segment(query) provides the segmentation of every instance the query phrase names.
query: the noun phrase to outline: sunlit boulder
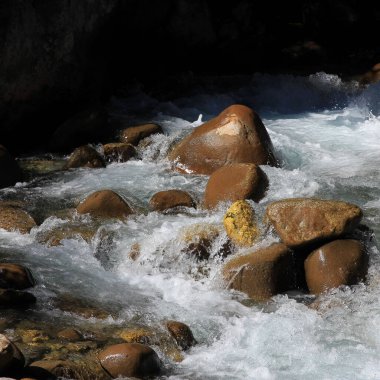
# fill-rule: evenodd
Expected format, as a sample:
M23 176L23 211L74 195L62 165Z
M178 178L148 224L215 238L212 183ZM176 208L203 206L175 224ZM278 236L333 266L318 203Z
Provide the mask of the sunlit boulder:
M256 220L254 210L246 200L241 200L233 203L224 216L224 226L228 236L236 245L249 247L259 238L260 232Z
M336 240L325 245L315 250L309 255L305 261L305 274L308 287L311 293L315 294L319 294L342 285L352 285L357 283L358 281L363 280L367 272L368 264L368 257L364 245L356 240L348 239L346 240Z
M106 190L97 191L91 194L83 201L77 206L77 212L80 214L89 214L96 217L111 218L124 218L133 213L132 209L129 206L126 201L113 191L108 189Z
M259 165L270 165L274 166L278 163L275 158L271 141L265 127L260 118L251 108L241 105L232 105L222 112L216 117L196 128L190 135L186 137L178 144L174 148L169 155L169 159L173 162L176 169L183 172L202 174L210 174L222 166L238 163L253 163Z
M239 163L225 166L216 170L210 177L206 187L204 201L204 206L210 209L215 208L219 202L228 201L235 201L245 199L253 199L254 201L258 201L263 197L268 186L268 179L265 173L255 164Z
M290 247L301 247L310 244L317 243L341 237L345 234L353 231L358 225L362 217L362 210L356 205L341 201L315 199L307 198L295 198L277 201L268 205L266 211L266 221L272 225L284 243Z
M283 244L274 244L269 247L257 250L243 256L234 257L233 259L226 263L223 269L223 275L228 287L245 293L251 298L258 301L267 299L275 295L286 291L294 287L295 279L295 274L294 263L292 257L292 252Z

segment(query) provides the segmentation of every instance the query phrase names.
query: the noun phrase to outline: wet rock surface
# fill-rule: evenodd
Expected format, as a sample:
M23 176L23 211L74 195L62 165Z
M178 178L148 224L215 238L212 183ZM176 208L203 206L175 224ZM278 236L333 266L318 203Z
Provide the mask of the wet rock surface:
M103 158L95 149L88 145L86 145L76 148L70 156L65 166L66 169L79 168L79 167L96 168L101 168L105 167L105 163Z
M211 174L216 170L224 166L239 163L253 163L259 165L276 165L276 160L274 156L272 144L268 134L260 118L253 110L248 107L240 105L232 105L223 111L215 118L198 127L188 136L183 139L169 154L169 159L173 162L176 169L184 172L202 174Z
M362 210L357 206L346 202L325 200L296 198L297 199L287 199L271 203L267 206L266 213L267 220L272 224L284 243L290 247L299 247L314 243L336 238L353 231L359 224L362 217Z
M195 208L195 203L191 196L185 191L172 189L173 190L169 190L161 191L153 195L149 202L150 208L154 211L161 211L161 212L179 207L186 207Z
M111 190L102 190L91 194L82 202L77 206L77 212L80 214L86 214L88 213L95 217L112 218L124 218L133 213L132 209L129 206L119 195Z
M342 285L353 285L364 279L366 275L368 266L368 255L363 244L356 240L348 239L346 240L336 240L322 246L310 254L305 261L305 271L307 284L310 292L317 295Z
M265 173L259 167L254 164L249 164L244 163L240 164L237 164L225 166L212 173L206 187L204 201L204 206L209 209L215 208L220 202L237 201L247 199L251 199L257 202L264 197L266 191L269 185L268 179Z
M246 293L249 297L259 301L267 299L277 294L282 293L295 287L295 269L291 251L283 244L273 244L271 246L257 250L245 255L233 258L224 265L223 272L224 278L228 287Z
M124 343L108 347L108 348L99 353L99 359L102 366L113 378L120 376L142 378L146 376L157 375L160 371L160 361L155 351L148 346L136 343Z

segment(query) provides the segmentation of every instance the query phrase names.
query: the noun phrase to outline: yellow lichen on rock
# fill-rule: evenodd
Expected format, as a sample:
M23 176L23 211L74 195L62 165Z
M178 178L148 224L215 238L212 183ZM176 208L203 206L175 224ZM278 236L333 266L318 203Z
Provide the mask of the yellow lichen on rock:
M233 203L226 213L224 217L224 226L226 230L227 234L235 244L242 246L250 246L256 241L259 236L259 230L256 222L255 215L254 211L247 201L241 200Z

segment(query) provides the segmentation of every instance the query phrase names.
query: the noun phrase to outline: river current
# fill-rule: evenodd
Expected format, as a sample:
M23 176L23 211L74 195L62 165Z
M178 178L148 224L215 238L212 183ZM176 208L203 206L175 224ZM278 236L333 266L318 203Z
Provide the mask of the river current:
M79 169L49 173L0 191L0 199L24 200L27 208L40 224L27 235L0 230L1 260L22 263L31 269L38 283L31 291L38 299L37 306L24 317L52 324L70 320L70 325L107 328L127 325L131 322L153 326L166 319L175 319L186 323L191 327L198 344L185 354L182 363L174 364L156 348L167 370L163 378L197 380L232 379L380 379L380 261L375 239L380 237L380 84L361 89L356 82L344 82L337 76L318 73L307 77L256 75L249 77L225 78L222 85L212 77L192 95L168 101L159 101L138 89L129 97L113 99L109 106L113 117L123 117L134 122L152 121L161 124L166 134L153 136L151 145L139 151L139 157L124 163L111 163L104 169ZM148 213L148 200L157 191L176 188L185 190L201 202L208 177L171 172L166 154L172 143L233 103L243 103L250 106L260 114L272 140L277 155L282 163L281 168L262 166L270 181L270 187L264 199L253 207L262 215L268 202L293 197L316 197L349 201L359 205L364 211L363 223L375 230L370 255L370 269L366 283L334 290L320 299L318 310L301 301L312 297L294 294L278 295L265 305L249 302L243 294L225 289L220 273L223 264L219 256L213 254L207 263L200 264L183 254L183 233L189 225L209 223L220 227L227 205L223 205L216 211L190 210L175 214ZM51 216L51 211L73 207L92 191L109 188L121 194L138 213L124 222L109 221L98 227L95 236L89 241L79 238L65 239L60 246L49 246L40 242L42 236L51 230L72 223L64 213ZM55 307L54 300L64 293L90 301L111 312L106 320L86 319ZM140 244L140 256L134 261L129 255L134 243ZM74 216L76 224L92 224L87 216ZM214 248L215 254L226 238L222 235ZM279 239L270 234L262 245ZM40 159L40 157L23 157L22 162ZM111 237L104 242L104 233Z

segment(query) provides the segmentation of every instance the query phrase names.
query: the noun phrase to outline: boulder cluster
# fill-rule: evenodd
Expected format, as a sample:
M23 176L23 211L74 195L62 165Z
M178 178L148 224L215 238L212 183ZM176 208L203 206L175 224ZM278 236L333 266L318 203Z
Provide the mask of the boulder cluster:
M241 105L232 105L212 119L198 127L174 146L167 155L174 171L209 176L203 197L200 201L181 189L167 189L153 194L147 206L150 212L164 213L189 212L198 207L209 213L224 210L223 225L197 224L183 230L178 238L183 244L182 253L200 263L204 263L210 259L212 248L218 244L217 253L223 263L221 274L227 287L242 292L255 301L264 301L275 295L296 289L318 295L337 287L353 285L365 279L368 266L368 248L357 232L362 218L362 210L357 206L343 201L306 198L285 199L267 204L263 221L256 213L254 204L261 201L270 187L269 180L261 165L278 166L271 140L260 117L251 108ZM81 332L69 326L57 332L54 338L35 328L17 332L22 344L47 345L60 349L64 346L65 352L86 352L86 356L78 361L47 356L37 357L33 361L25 359L20 348L7 337L0 334L0 375L21 379L46 379L63 377L76 379L143 378L158 375L163 371L162 355L176 362L183 359L182 353L197 343L189 326L177 321L166 321L161 330L155 331L147 326L124 329L111 341L99 343L85 339ZM66 161L65 170L105 168L109 162L124 162L137 156L138 147L146 146L146 138L164 131L159 125L151 123L124 128L120 133L119 142L109 142L100 146L88 145L78 146ZM26 309L36 302L35 296L25 290L36 284L30 270L18 263L0 263L0 309ZM76 214L89 214L94 221L112 218L124 220L139 211L122 196L109 188L92 192L76 206ZM23 203L0 201L0 228L27 234L37 225ZM70 139L64 133L72 134L82 120L87 130L97 130L104 122L104 113L89 110L71 120L55 137L55 144L66 144ZM77 314L84 318L108 318L108 312L79 301L69 295L55 302L55 306L65 312ZM4 147L0 146L1 187L11 186L23 178L17 163ZM91 240L95 232L88 226L75 225L76 221L69 229L61 228L51 235L41 238L41 242L56 246L65 238L79 235L86 240ZM140 254L139 243L131 246L130 259L137 260ZM227 239L220 245L220 237L227 235ZM150 346L159 347L159 354ZM105 242L113 238L104 235Z

